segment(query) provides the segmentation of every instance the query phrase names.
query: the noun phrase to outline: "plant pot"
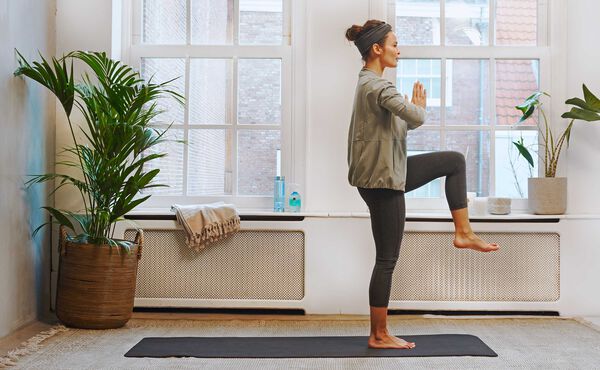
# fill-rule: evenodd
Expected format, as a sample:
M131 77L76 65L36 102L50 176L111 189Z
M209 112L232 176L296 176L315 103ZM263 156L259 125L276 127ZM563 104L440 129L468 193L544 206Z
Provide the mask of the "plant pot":
M131 317L134 301L138 261L141 257L143 233L140 229L135 239L135 244L128 253L119 247L111 247L107 245L84 244L67 241L65 228L61 226L60 235L60 254L56 304L56 315L62 323L70 327L90 329L106 329L123 327Z
M566 210L567 190L567 177L558 177L554 178L550 177L545 177L543 178L528 178L528 202L530 211L535 214L554 215L564 214Z

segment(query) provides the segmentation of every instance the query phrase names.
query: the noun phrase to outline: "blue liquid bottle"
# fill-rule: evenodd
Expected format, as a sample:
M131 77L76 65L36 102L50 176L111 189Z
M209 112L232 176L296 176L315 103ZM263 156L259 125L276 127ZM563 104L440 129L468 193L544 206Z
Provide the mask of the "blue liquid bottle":
M285 176L275 176L274 181L274 212L284 212L285 208Z
M289 208L291 212L300 212L301 210L301 198L300 194L296 191L294 191L290 193L289 200Z

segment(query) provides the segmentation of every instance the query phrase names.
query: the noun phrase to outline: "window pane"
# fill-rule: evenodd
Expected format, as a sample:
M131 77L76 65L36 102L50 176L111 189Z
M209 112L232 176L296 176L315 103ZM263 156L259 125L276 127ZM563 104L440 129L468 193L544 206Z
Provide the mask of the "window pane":
M188 157L188 195L221 195L232 194L232 188L231 184L232 174L231 164L232 142L232 134L231 130L219 129L192 129L189 134Z
M238 123L243 124L281 124L281 59L239 59L238 64L238 77L239 81L238 100Z
M399 45L440 45L440 4L439 0L396 0L396 34Z
M496 0L496 45L537 45L537 0L518 0L518 7L513 0Z
M452 77L447 80L446 87L447 97L452 103L447 105L446 112L446 122L450 125L489 125L489 60L479 60L449 59L447 62L447 74Z
M538 131L496 131L495 150L495 192L497 196L516 198L527 198L528 183L527 182L529 177L536 177L538 168L538 157L536 153L539 149L538 144ZM531 169L528 162L521 156L519 156L518 150L513 142L519 141L522 135L524 143L529 150L534 160L535 168Z
M421 130L418 129L409 131L407 137L407 152L408 156L417 155L439 150L440 146L440 135L439 131ZM406 193L406 198L437 198L441 197L441 180L438 178L418 188Z
M440 121L440 100L433 97L431 93L431 87L426 87L431 84L431 70L438 68L438 70L442 60L436 59L431 60L425 59L422 60L418 60L419 65L419 69L424 69L420 66L429 66L426 74L420 74L409 76L404 76L399 73L397 74L396 85L399 92L403 95L407 95L411 100L414 83L418 80L422 82L428 90L427 103L427 119L424 125L439 125ZM415 63L415 60L405 59L400 59L399 62L397 71L405 71L404 64L407 63Z
M191 5L191 35L193 44L232 44L233 36L233 0L192 0Z
M430 96L434 99L441 99L441 78L433 78L432 81L432 85L431 90L428 90L428 93L432 95Z
M422 59L424 60L417 60L417 74L423 76L430 76L431 74L431 64L432 64L430 60L426 60Z
M231 123L231 117L230 117L232 98L232 59L191 59L190 66L190 99L189 103L190 111L190 124L220 124Z
M165 142L158 144L149 150L145 152L145 155L160 153L168 153L163 157L149 161L144 166L144 171L148 171L159 168L160 172L153 180L153 184L169 185L169 187L161 187L151 188L144 191L145 194L168 195L183 195L183 156L185 145L182 141L184 137L182 129L176 129L170 128L163 137L167 139Z
M274 188L273 185L276 173L277 151L281 146L281 134L279 130L239 130L238 135L238 191L240 195L263 195L272 196Z
M283 7L282 0L263 0L259 1L251 0L240 0L240 10L239 43L242 45L282 45L283 21Z
M143 42L153 44L185 44L186 40L186 0L144 0L143 5Z
M446 0L446 45L489 45L489 0Z
M497 60L496 65L496 111L497 125L512 125L518 122L523 113L514 107L523 103L525 99L535 92L539 90L539 64L537 60ZM534 115L520 125L536 125L537 115Z
M465 157L466 164L467 188L467 192L475 192L480 196L489 196L490 152L490 141L489 132L483 131L448 131L446 135L446 146L447 150L457 151L462 153Z
M151 79L153 83L163 83L170 80L176 79L170 83L171 89L183 95L185 90L184 84L185 68L185 63L184 59L166 58L142 58L141 64L142 68L142 77L147 81ZM158 107L165 111L155 118L155 122L177 123L183 123L184 119L184 107L171 97L166 97L158 101Z
M403 75L413 75L417 74L416 69L417 60L413 59L409 60L406 60L402 61L401 65L402 69L401 70Z

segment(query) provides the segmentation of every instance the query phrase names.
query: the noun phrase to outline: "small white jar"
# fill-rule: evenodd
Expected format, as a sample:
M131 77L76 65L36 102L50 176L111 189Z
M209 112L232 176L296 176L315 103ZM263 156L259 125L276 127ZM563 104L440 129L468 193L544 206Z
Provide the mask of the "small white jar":
M505 215L511 213L511 198L503 197L488 197L487 205L487 209L490 214L501 215Z

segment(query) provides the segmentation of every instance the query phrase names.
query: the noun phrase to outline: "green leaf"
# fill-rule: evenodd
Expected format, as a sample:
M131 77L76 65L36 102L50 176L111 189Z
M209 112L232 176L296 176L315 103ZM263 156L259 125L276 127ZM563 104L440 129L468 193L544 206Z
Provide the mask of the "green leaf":
M73 224L71 222L63 212L59 210L52 207L48 207L46 206L41 208L45 209L56 219L59 224L64 226L70 229L74 232L75 232Z
M579 98L572 98L565 101L565 104L575 105L585 110L587 110L600 113L600 109L597 109L583 100Z
M534 167L534 163L533 158L528 149L524 146L523 140L522 136L519 141L513 143L517 148L519 152L519 154L525 158L531 167Z
M585 84L583 84L584 100L585 98L586 103L587 103L593 107L596 111L600 111L600 99L599 99L589 90Z
M587 111L580 108L576 108L574 107L568 112L562 114L561 117L564 118L574 119L578 119L590 122L600 120L600 115L594 112Z
M549 95L542 92L536 92L530 96L521 104L514 107L522 112L522 116L517 123L521 123L529 118L534 112L536 107L539 103L539 99L542 94Z

